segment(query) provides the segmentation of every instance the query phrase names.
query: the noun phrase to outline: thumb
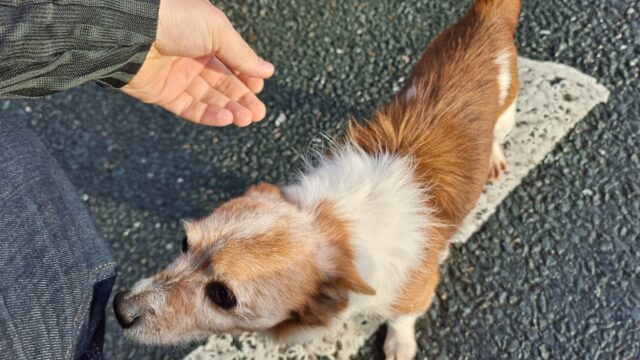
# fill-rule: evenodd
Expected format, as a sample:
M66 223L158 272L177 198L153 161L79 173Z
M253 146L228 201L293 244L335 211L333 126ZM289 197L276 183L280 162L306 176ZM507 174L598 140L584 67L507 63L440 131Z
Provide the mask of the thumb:
M228 67L250 77L267 78L272 76L275 69L273 65L259 57L234 28L227 18L222 13L222 19L216 22L217 26L214 26L214 34L213 38L215 42L214 47L216 56Z

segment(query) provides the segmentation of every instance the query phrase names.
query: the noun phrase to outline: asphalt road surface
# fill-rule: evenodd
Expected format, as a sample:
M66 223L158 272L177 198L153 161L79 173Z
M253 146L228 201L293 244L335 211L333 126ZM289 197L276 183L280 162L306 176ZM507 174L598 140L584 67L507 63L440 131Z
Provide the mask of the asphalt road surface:
M599 79L612 93L609 103L596 107L502 205L489 222L466 244L454 248L434 305L417 326L420 355L435 359L640 359L640 62L640 4L633 0L525 0L518 40L521 56L567 64ZM34 128L81 192L105 237L112 244L120 270L115 292L162 268L179 252L182 235L179 219L199 217L257 181L286 182L308 146L322 134L337 135L348 116L366 117L378 104L393 96L428 40L461 15L470 1L366 1L344 0L224 1L222 7L249 42L278 68L277 74L267 85L263 96L269 108L268 120L247 129L207 129L177 119L158 108L139 103L119 93L90 85L37 101L0 101L2 119L26 122ZM178 359L194 347L160 348L139 346L123 338L110 309L105 350L106 359ZM361 359L382 358L383 327L360 352Z

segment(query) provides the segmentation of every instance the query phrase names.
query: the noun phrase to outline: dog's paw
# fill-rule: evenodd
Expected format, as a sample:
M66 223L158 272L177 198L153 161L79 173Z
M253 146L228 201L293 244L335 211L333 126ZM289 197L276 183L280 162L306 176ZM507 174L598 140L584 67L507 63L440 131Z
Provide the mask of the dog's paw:
M490 162L489 167L489 172L488 181L496 181L501 179L504 173L508 170L508 166L503 152L498 144L494 144Z
M405 331L396 331L390 327L385 340L384 349L386 360L413 360L417 352L417 346L414 333L412 328L410 333Z

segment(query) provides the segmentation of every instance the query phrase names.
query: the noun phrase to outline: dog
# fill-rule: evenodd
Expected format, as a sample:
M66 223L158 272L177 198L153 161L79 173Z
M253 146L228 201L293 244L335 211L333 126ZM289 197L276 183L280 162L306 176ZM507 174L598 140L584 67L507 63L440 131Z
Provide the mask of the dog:
M126 335L145 344L170 344L186 342L220 333L263 332L278 340L294 342L316 336L358 312L374 313L386 319L389 328L383 348L387 359L413 359L417 350L414 329L415 320L429 308L439 281L439 266L448 256L449 240L474 205L488 180L498 179L507 169L500 143L514 124L519 83L514 37L520 13L520 0L477 0L463 18L438 36L428 47L400 92L367 122L350 121L344 139L304 170L292 184L282 187L264 183L249 188L246 194L221 205L205 218L184 224L188 243L183 254L160 273L137 282L130 291L120 292L114 299L115 314Z

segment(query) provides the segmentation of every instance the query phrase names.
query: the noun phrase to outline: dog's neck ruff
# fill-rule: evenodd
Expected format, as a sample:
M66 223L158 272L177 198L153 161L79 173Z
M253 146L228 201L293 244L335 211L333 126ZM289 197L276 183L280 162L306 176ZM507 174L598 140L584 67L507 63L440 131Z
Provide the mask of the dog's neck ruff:
M426 190L416 182L411 159L386 153L369 154L357 146L350 144L336 148L329 156L322 158L316 166L311 167L301 175L297 182L285 188L285 195L305 212L311 215L322 202L328 201L334 205L337 216L348 224L356 268L363 279L377 291L375 296L352 294L345 316L351 315L354 310L369 312L385 315L397 296L409 272L420 263L424 248L427 244L427 230L432 223L431 211L425 206Z

